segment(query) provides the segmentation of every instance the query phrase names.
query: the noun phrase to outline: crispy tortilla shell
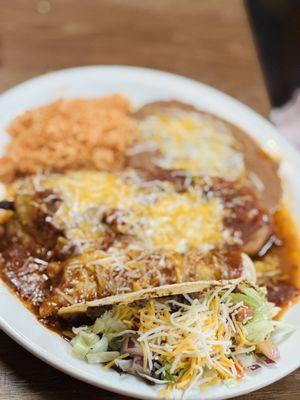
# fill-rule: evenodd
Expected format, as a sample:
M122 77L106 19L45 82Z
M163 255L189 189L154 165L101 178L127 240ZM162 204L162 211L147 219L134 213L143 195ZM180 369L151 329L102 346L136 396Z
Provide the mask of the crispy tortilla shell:
M145 300L154 298L172 296L184 294L200 292L210 287L215 286L219 287L228 285L229 284L238 284L242 279L214 281L199 281L168 285L152 288L150 288L134 292L118 295L116 295L88 302L75 304L70 306L59 308L58 315L63 318L68 318L77 315L90 315L97 316L97 311L101 316L101 310L106 307L115 305L121 303L126 304L141 300Z

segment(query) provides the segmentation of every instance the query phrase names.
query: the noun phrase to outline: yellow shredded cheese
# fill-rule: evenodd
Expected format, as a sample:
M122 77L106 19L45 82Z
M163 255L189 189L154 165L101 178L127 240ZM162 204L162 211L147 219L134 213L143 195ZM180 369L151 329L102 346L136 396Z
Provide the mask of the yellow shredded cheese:
M259 288L243 281L236 282L228 282L222 286L212 285L198 293L165 296L158 298L136 301L132 303L118 303L98 318L92 327L82 327L73 329L100 334L108 338L108 348L104 351L119 351L115 354L126 353L126 363L118 365L124 372L139 376L155 383L168 385L160 394L164 396L171 396L173 390L193 390L199 388L204 389L219 382L231 383L242 379L247 368L256 362L255 353L259 348L259 344L265 340L276 327L277 323L260 338L250 340L249 330L261 315L263 309L265 322L272 323L275 308L267 301L265 292ZM245 306L254 312L250 318L241 318ZM114 339L123 337L117 345ZM249 307L253 301L253 308Z
M54 218L66 231L68 236L84 248L90 247L98 241L104 234L107 227L100 221L106 210L117 210L119 219L118 232L131 236L127 247L137 249L160 249L184 252L190 249L196 249L207 251L222 245L226 239L226 232L223 226L223 219L226 213L221 200L217 198L206 199L200 192L192 187L182 193L178 193L170 182L148 182L145 184L132 170L130 173L120 174L105 172L76 172L46 177L40 182L43 188L52 189L61 195L63 200L61 205Z
M104 369L108 369L112 367L118 359L119 360L123 359L129 356L129 354L127 353L123 353L125 354L120 355L108 363L104 366Z
M162 394L169 395L174 386L178 389L187 389L200 377L204 378L203 387L218 380L238 379L236 366L232 353L232 348L251 347L251 343L247 341L241 324L237 323L230 313L234 306L229 297L222 299L224 293L233 291L235 286L229 284L222 290L223 294L221 297L218 291L212 289L205 292L195 299L186 296L187 302L181 303L177 299L163 300L151 300L143 306L138 307L137 314L131 314L133 319L139 316L139 323L137 333L137 339L142 349L143 355L143 368L145 372L148 367L150 371L155 360L162 366L170 365L169 369L164 371L172 376L176 376L176 382L168 385ZM116 306L118 316L125 313L128 319L130 304L120 304ZM178 306L178 311L170 313L171 305ZM230 326L228 320L234 321ZM234 336L236 344L231 340Z
M172 169L183 170L188 173L222 177L226 179L233 180L240 178L244 173L245 169L242 153L238 150L238 146L226 125L206 114L203 114L175 109L166 113L158 113L145 118L138 124L143 138L143 147L140 143L130 150L132 154L149 149L160 153L155 159L155 163L163 168Z

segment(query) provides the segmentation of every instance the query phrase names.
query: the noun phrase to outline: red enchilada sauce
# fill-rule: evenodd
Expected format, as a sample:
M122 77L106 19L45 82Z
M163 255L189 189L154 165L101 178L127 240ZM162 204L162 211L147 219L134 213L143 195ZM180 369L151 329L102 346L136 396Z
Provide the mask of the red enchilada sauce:
M1 277L15 293L17 293L27 307L36 314L38 318L50 328L61 332L62 327L55 317L43 319L40 318L39 307L45 299L49 297L55 283L51 278L51 272L52 264L56 266L61 264L51 262L44 251L41 258L31 252L19 243L12 241L10 244L6 243L6 249L3 249L1 256ZM300 283L300 265L299 238L295 227L287 210L283 208L275 214L276 234L277 240L272 245L270 249L261 257L256 257L255 261L260 261L269 256L278 258L280 269L279 274L273 277L267 278L263 278L263 284L267 287L269 300L286 309L297 297L299 293ZM231 263L237 264L236 255ZM57 278L58 275L56 270L54 274Z
M226 248L230 255L225 257L229 269L226 278L235 278L241 275L240 250L250 254L256 263L263 262L270 257L278 262L278 271L271 271L270 275L262 273L258 280L267 287L269 299L279 305L286 307L295 299L300 288L300 263L299 236L288 211L283 207L274 214L274 222L272 213L277 207L281 197L281 186L277 171L278 165L267 156L253 140L236 127L228 123L232 133L244 155L247 171L257 176L264 186L264 191L258 194L253 186L242 193L248 200L239 207L231 205L231 199L236 197L236 186L220 180L207 190L219 193L227 209L234 209L231 218L223 222L227 227L232 228L233 234L238 230L241 235L244 248ZM53 224L49 219L60 203L61 199L52 193L45 191L38 194L35 202L38 206L38 211L32 220L34 223L25 225L26 232L22 242L15 235L5 231L5 226L0 226L3 231L0 237L0 273L2 278L8 285L23 301L28 308L41 318L40 306L57 288L64 269L63 263L75 250L68 241L60 227ZM142 157L127 159L128 165L140 171L146 179L170 180L178 192L185 191L183 180L168 171L151 166L151 154L142 154ZM135 117L141 119L157 110L175 108L197 112L196 108L176 102L162 102L146 105ZM103 222L108 225L108 234L101 250L107 250L119 234L115 220L107 217ZM50 328L58 328L57 319L52 317L43 320ZM169 276L171 283L176 283L176 277ZM23 218L26 222L27 217L25 208ZM225 193L229 193L228 202ZM22 203L19 208L22 213ZM269 242L264 243L269 236Z

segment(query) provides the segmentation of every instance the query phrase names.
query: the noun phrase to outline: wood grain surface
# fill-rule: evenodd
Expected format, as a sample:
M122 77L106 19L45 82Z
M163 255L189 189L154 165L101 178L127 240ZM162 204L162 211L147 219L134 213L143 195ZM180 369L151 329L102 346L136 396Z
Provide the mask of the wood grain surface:
M0 92L28 78L52 70L74 66L97 64L119 64L143 66L170 71L202 81L230 94L266 116L269 112L269 104L242 1L237 0L51 0L0 0ZM0 400L45 400L86 399L119 400L125 397L97 389L68 377L43 363L24 350L4 334L0 332ZM300 400L300 372L298 371L261 391L239 398L245 400Z

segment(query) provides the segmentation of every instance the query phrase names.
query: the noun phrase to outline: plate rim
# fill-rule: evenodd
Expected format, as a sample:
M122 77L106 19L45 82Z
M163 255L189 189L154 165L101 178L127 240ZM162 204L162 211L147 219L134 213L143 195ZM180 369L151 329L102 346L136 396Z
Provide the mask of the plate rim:
M131 392L126 389L120 389L115 386L113 387L102 382L96 382L91 378L89 376L87 372L85 376L79 375L83 373L78 369L78 373L73 365L70 370L66 370L66 367L70 368L69 364L64 361L59 359L54 355L38 346L33 342L25 338L11 326L0 316L0 329L18 344L40 360L63 373L75 379L107 391L135 398L137 399L152 400L159 398L158 396L146 395L140 395L134 392ZM255 389L251 390L241 388L238 393L224 395L221 399L229 399L255 392L276 382L277 382L293 372L300 367L300 360L298 365L294 365L289 369L285 370L282 374L277 375L255 386ZM202 399L201 394L197 398ZM186 399L192 400L191 396ZM53 332L55 335L59 336L57 333ZM49 360L49 353L51 357ZM47 329L44 325L43 328ZM38 320L38 323L42 324ZM28 309L27 311L31 313Z
M282 152L288 151L290 157L292 157L293 161L300 165L299 157L300 155L300 151L295 147L284 137L278 132L274 124L266 118L246 104L227 93L207 84L185 76L170 72L153 68L142 67L130 65L124 65L112 64L110 65L89 65L58 69L35 76L17 84L0 93L0 106L12 96L20 90L26 89L26 87L43 81L49 78L52 79L61 75L70 74L76 74L82 72L92 72L96 70L109 71L113 70L122 72L137 73L146 73L154 78L160 78L164 77L165 79L177 81L187 85L204 89L214 94L230 104L235 108L239 108L242 112L252 116L253 117L267 128L272 130L276 141L284 146L284 151Z
M254 118L267 128L272 131L276 145L281 148L279 153L288 156L292 164L300 165L300 153L283 137L277 131L273 124L248 106L227 94L215 88L208 85L186 77L172 73L159 70L141 67L116 65L94 65L90 66L76 67L62 69L37 76L22 82L0 94L0 106L13 97L21 90L22 91L31 86L40 83L49 78L54 79L59 76L96 71L110 71L114 70L123 73L137 73L148 74L150 77L175 81L179 81L184 85L191 86L209 91L225 102L230 103L235 109L239 109L244 113ZM100 382L96 382L87 371L83 377L82 372L75 367L70 370L70 365L63 360L59 360L57 356L46 350L24 336L16 329L12 326L0 315L0 328L9 336L20 345L39 359L64 373L68 374L74 378L109 391L137 398L152 399L157 397L142 394L143 397L137 393L133 393L128 390L106 384L104 381ZM254 389L242 388L236 393L223 396L222 399L231 398L255 391L276 382L300 367L300 359L298 365L293 365L282 373L278 373L273 377L256 385ZM7 286L0 279L0 285ZM9 290L12 296L16 297L13 293ZM23 303L17 299L21 304Z

